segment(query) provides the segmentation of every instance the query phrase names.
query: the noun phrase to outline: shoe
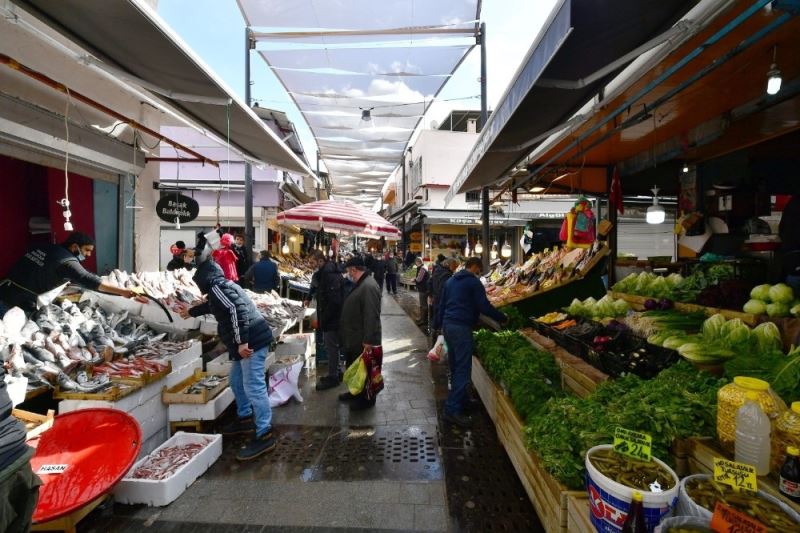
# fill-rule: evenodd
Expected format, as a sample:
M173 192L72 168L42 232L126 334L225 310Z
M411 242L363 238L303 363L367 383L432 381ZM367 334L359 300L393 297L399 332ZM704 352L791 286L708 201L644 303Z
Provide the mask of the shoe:
M356 397L349 392L341 393L338 397L339 401L344 402L349 402L355 399Z
M341 378L332 376L324 376L317 382L316 387L316 391L322 391L337 387L341 382Z
M443 417L445 421L449 423L457 426L461 428L468 428L472 425L472 420L470 417L463 414L455 414L445 413Z
M466 400L465 405L464 403L463 409L465 413L471 413L479 411L483 405L480 400L470 398L470 399Z
M222 427L220 431L221 434L227 436L250 433L255 431L256 427L252 416L248 417L238 418Z
M238 452L235 458L240 461L246 461L256 459L262 455L273 451L277 445L277 440L270 428L264 435L254 437L250 444Z
M351 411L357 411L366 410L370 408L374 407L376 402L375 399L371 400L366 400L362 398L358 398L350 404Z

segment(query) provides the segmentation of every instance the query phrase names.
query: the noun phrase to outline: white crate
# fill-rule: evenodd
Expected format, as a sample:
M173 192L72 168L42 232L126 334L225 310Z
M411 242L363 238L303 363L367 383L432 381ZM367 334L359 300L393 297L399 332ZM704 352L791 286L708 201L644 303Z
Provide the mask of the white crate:
M146 440L160 430L168 426L168 408L161 401L160 394L155 394L141 404L132 405L130 410L126 412L139 423L142 433L142 439ZM90 408L109 408L125 411L121 407L122 401L116 402L93 400L62 400L58 406L59 414ZM162 389L159 385L158 392Z
M99 407L116 409L130 414L136 408L145 404L150 400L155 397L160 399L160 395L165 383L164 378L149 384L142 388L124 397L117 401L93 400L60 400L58 407L59 414L82 409Z
M224 352L206 364L206 372L209 374L224 376L229 376L232 362L230 359L228 352Z
M174 369L183 367L194 360L202 356L202 343L196 340L192 340L190 346L184 350L166 358L171 362L173 370Z
M202 370L202 358L199 357L194 359L190 362L178 368L173 367L172 372L165 377L165 387L170 388L176 385L190 376L193 375L195 370Z
M144 439L136 460L138 461L166 442L169 437L169 427L164 427L155 434L146 439Z
M157 452L161 448L194 443L208 443L206 447L202 450L187 463L183 465L171 476L164 480L155 480L137 479L126 477L118 483L114 490L115 501L124 504L146 504L152 506L166 506L175 500L222 455L222 436L177 432L174 436L153 451ZM143 458L134 465L128 475L132 474L147 458Z
M218 322L212 317L208 315L200 318L200 331L203 335L214 336L218 334Z
M234 400L234 396L230 387L226 387L223 391L210 401L204 404L169 404L168 409L168 418L170 422L203 420L208 421L216 420L222 413Z
M281 336L280 340L275 349L275 354L278 359L287 355L301 355L306 359L310 358L312 354L312 349L314 346L313 333L304 333L302 334L294 334Z

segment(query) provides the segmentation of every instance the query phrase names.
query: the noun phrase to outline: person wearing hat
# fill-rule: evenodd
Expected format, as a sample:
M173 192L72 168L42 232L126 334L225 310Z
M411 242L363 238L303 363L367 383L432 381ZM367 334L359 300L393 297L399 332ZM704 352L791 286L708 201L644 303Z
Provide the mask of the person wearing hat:
M418 292L420 311L420 317L416 324L420 326L426 326L428 322L428 311L429 301L428 303L430 274L425 266L422 258L418 256L415 260L417 271L415 279L415 285Z
M218 332L231 360L230 383L236 402L238 418L222 428L221 433L227 435L254 433L254 437L249 445L237 452L236 459L241 461L252 460L275 449L277 442L272 426L272 413L269 401L266 377L266 360L268 350L273 340L273 334L267 322L241 287L233 281L226 279L219 265L208 258L209 252L197 253L199 265L192 279L206 298L205 302L183 310L180 315L185 318L213 314L218 323Z
M360 257L354 257L345 264L346 276L354 283L354 287L344 300L339 323L339 338L341 346L348 367L366 350L378 349L379 354L382 341L381 320L381 291ZM375 406L375 397L367 390L371 384L368 382L363 393L355 396L347 392L339 396L340 401L351 402L351 409L365 409Z
M128 298L138 297L135 292L103 281L99 276L86 270L80 263L92 254L96 243L88 234L73 231L62 244L50 244L34 247L15 263L5 280L0 281L0 318L10 308L16 306L27 312L33 312L41 305L47 304L58 295L46 294L68 283L73 283L87 289L114 294Z

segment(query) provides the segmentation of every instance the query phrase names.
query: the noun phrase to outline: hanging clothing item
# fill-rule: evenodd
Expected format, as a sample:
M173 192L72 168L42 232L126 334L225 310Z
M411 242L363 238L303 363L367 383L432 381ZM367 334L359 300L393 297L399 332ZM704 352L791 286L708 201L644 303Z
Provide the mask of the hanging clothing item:
M594 214L591 208L590 202L584 197L580 197L576 202L574 206L565 216L560 233L560 240L564 241L567 248L589 248L596 239L596 223Z
M212 256L215 261L221 268L226 279L236 282L239 279L236 266L237 264L237 255L229 248L221 248L212 252Z

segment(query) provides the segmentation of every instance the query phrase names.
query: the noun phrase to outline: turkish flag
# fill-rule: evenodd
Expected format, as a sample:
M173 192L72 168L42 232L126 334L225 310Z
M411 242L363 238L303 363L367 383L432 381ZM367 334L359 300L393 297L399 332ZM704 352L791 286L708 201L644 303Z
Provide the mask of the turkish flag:
M618 169L615 165L613 174L609 199L610 204L614 206L620 214L624 214L623 196Z

